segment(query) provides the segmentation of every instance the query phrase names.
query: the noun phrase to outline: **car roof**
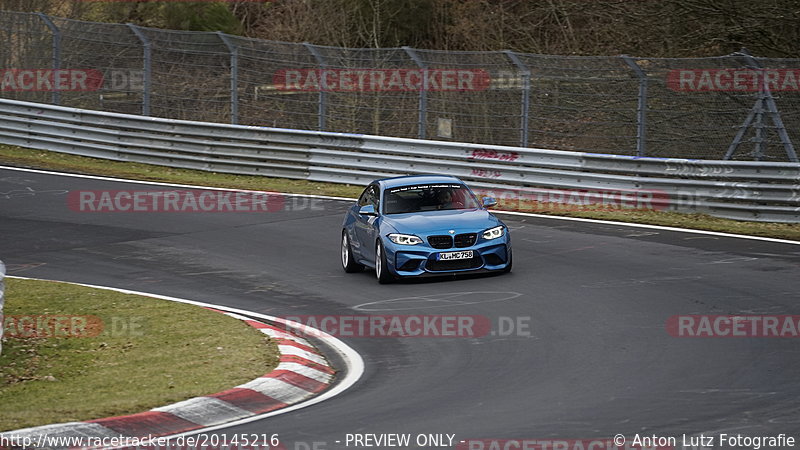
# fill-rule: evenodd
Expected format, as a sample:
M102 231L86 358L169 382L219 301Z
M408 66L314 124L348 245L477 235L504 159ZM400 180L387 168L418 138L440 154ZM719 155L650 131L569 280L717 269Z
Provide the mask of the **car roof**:
M464 184L461 180L454 176L442 175L415 175L411 176L404 176L388 178L376 180L382 188L391 188L403 186L422 184L449 183L453 183Z

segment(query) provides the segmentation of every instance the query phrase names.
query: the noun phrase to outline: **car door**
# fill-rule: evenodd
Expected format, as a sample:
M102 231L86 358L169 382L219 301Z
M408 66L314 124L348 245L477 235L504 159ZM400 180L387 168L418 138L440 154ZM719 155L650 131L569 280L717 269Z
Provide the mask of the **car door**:
M378 233L379 217L376 215L369 215L359 214L357 210L364 206L372 205L378 215L380 210L380 190L377 184L372 184L366 188L359 199L356 209L355 214L354 233L359 244L357 250L359 259L375 264L375 244Z

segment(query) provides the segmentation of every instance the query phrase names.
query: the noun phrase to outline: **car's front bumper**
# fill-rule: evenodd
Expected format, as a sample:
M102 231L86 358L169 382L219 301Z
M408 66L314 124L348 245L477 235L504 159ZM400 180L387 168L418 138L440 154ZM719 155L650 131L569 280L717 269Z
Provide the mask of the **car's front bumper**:
M510 241L504 238L479 242L472 246L463 248L435 249L428 246L419 246L397 245L388 240L385 244L387 264L394 274L404 277L412 277L438 275L463 272L467 273L489 271L502 271L508 267L511 250ZM445 261L437 261L437 254L442 253L473 250L473 259Z

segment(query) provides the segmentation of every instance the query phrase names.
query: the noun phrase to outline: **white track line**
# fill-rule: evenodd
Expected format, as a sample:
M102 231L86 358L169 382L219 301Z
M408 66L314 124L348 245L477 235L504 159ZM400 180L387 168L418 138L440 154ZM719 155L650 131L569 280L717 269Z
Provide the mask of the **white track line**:
M171 187L223 191L229 191L253 193L266 192L274 193L292 197L302 197L332 200L355 201L356 199L344 197L328 196L309 194L302 194L286 193L270 191L261 191L242 189L214 187L198 185L158 182L119 178L61 172L50 171L38 169L23 168L0 165L0 170L10 170L51 175L115 182Z
M665 231L699 234L731 238L747 239L786 244L800 245L800 241L763 237L719 232L654 225L611 221L596 219L581 218L545 215L540 214L497 210L496 213L525 216L538 218L553 219L599 224L651 229Z
M755 240L776 243L796 245L800 245L800 241L728 233L644 224L610 221L597 219L579 218L531 213L496 210L497 213L547 219L620 226L686 233L732 238ZM229 188L223 188L194 185L145 181L89 175L75 174L42 170L4 166L0 166L0 169L78 178L117 182L172 187L226 191L253 192L264 192L258 191ZM305 194L295 194L274 192L283 195L297 197L316 198L320 199L346 201L356 201L354 198Z

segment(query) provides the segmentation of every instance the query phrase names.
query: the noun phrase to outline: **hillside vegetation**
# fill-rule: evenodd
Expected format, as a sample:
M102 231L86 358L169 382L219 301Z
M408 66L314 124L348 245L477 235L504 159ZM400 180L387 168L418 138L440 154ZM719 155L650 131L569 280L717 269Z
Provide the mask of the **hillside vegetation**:
M408 0L279 0L265 1L191 2L35 0L1 0L2 10L39 11L63 17L85 20L135 24L162 28L203 31L218 31L265 39L350 47L411 47L448 50L513 50L540 54L609 55L626 54L655 57L680 57L725 55L745 47L757 56L791 58L800 57L800 1L794 0Z

